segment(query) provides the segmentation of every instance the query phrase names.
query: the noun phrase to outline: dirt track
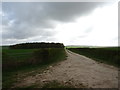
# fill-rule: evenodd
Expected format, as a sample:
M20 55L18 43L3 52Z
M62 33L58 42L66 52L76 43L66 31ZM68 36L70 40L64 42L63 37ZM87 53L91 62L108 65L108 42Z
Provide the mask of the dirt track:
M31 86L29 85L36 84L43 84L50 81L56 80L62 83L68 83L75 86L77 88L81 87L83 85L88 88L118 88L118 68L108 65L101 63L99 63L84 56L80 55L77 54L70 51L66 50L67 54L67 60L65 60L53 66L51 66L42 73L36 73L36 75L32 76L28 76L24 78L23 78L22 82L17 83L15 86L16 87Z

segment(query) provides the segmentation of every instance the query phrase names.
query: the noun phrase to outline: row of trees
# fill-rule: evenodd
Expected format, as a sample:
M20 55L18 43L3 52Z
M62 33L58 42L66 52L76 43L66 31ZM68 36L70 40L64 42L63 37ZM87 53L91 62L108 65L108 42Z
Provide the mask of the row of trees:
M10 46L11 49L28 49L41 48L64 48L64 47L63 43L51 43L39 42L41 43L35 42L37 43L24 43L13 45Z

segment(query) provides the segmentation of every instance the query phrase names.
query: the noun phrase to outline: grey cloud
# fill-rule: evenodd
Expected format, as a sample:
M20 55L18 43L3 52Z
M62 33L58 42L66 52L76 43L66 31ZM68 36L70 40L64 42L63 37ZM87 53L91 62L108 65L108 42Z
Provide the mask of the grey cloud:
M91 27L87 28L84 32L86 33L90 33L93 29L93 27Z
M56 2L55 3L49 2L43 2L45 3L39 2L6 2L2 4L2 9L4 13L2 24L6 27L2 29L7 31L5 32L5 34L3 30L3 38L6 39L25 39L36 36L44 37L40 39L42 40L46 37L52 38L52 36L54 36L56 32L54 30L50 30L50 31L47 29L52 29L56 26L55 25L52 21L55 21L63 23L71 22L78 17L89 14L94 8L101 7L107 3L95 2L59 2L60 3ZM11 26L9 26L9 25L12 20Z
M8 28L8 30L11 30L11 31L6 31L6 32L4 32L2 35L3 38L7 39L8 37L9 39L11 38L11 39L27 39L27 38L30 38L35 36L42 36L43 37L47 36L48 37L52 36L55 33L53 31L48 31L48 30L44 29L43 28L37 29L36 28L31 28L31 27L24 27L23 29L22 27L16 27L16 28ZM16 29L17 28L17 29Z

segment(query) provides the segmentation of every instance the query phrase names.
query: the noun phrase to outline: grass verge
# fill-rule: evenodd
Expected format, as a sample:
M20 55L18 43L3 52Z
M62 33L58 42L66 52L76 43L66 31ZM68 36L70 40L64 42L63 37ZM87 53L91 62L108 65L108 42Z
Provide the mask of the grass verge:
M119 64L120 56L120 51L119 53L120 48L119 50L118 47L114 48L116 47L112 48L113 47L109 48L68 48L68 50L70 50L74 52L79 54L84 55L97 61L112 65L118 67L120 67L120 62Z

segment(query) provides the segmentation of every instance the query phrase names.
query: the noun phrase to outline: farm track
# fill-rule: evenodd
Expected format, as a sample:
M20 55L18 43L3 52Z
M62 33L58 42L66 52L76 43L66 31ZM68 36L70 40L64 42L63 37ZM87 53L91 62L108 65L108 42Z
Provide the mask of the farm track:
M68 56L66 60L60 62L54 65L50 66L45 70L42 73L36 72L35 75L30 75L25 77L20 78L21 75L18 75L18 82L13 86L16 87L24 87L28 86L37 85L37 87L39 87L46 83L54 80L59 82L63 84L67 84L72 85L77 88L85 87L88 88L118 88L118 68L117 68L113 66L108 65L101 63L99 63L91 59L86 57L72 52L68 50L66 50L67 56Z

